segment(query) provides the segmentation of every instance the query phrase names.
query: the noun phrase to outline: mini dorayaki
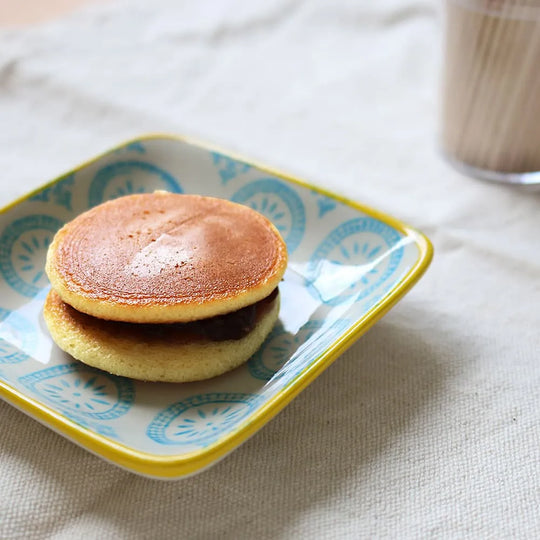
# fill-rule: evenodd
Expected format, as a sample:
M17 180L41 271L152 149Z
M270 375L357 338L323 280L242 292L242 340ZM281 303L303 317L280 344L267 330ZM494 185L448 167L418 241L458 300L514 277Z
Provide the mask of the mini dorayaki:
M115 374L143 380L177 382L201 380L221 374L242 364L258 349L273 327L279 312L279 294L277 288L287 265L286 247L278 231L264 216L245 206L212 197L156 192L126 196L104 203L82 214L58 231L48 251L46 269L52 288L45 302L44 317L52 337L58 346L82 362Z

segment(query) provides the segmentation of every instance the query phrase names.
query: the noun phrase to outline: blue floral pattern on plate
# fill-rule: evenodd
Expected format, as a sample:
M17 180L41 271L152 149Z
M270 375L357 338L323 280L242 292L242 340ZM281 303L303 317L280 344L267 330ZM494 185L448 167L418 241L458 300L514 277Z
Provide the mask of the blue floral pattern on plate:
M402 237L395 229L378 220L368 217L363 217L350 220L341 224L328 235L315 251L309 262L307 272L311 293L328 305L336 305L348 300L357 301L366 297L385 282L397 269L403 254L403 248L400 244Z
M232 197L232 201L249 206L265 216L272 221L283 237L287 245L289 253L293 252L299 245L304 235L306 222L305 208L301 198L293 188L278 180L271 178L262 178L247 184L236 192Z
M318 209L318 217L321 218L326 214L337 208L337 204L336 200L329 197L323 194L321 194L316 191L312 191L312 194L316 197Z
M181 445L185 444L206 445L218 439L220 435L233 429L257 407L260 397L253 394L239 393L209 393L190 397L168 407L157 415L148 427L147 434L151 439L160 444L169 445Z
M21 295L32 298L37 295L42 288L49 283L44 271L45 260L48 247L55 233L64 223L55 217L47 215L30 215L16 220L6 227L0 238L0 273L6 282Z
M119 155L119 154L134 153L141 155L146 153L146 149L145 144L141 141L132 141L112 151L114 154Z
M115 376L79 363L75 363L59 365L24 376L20 379L20 383L46 401L52 403L67 415L72 416L76 419L83 418L87 420L110 420L126 414L134 402L135 394L134 384L131 380Z
M71 211L72 209L72 190L74 185L75 175L71 174L39 192L30 198L31 201L51 202L65 208L66 210Z
M325 319L312 319L300 328L296 334L289 333L280 324L276 325L263 345L248 362L248 368L251 375L258 379L268 381L287 374L289 379L300 373L305 364L314 361L349 324L349 320L339 319L327 327L323 332L319 332L326 323ZM290 361L290 368L283 370L283 367Z
M37 334L31 323L23 316L20 313L2 308L0 308L0 364L13 364L22 362L28 359L35 350L37 343Z
M247 172L251 169L251 166L247 164L234 159L228 156L215 152L211 152L213 164L217 167L222 183L224 184Z
M148 162L133 160L120 161L109 164L99 170L90 185L89 194L89 206L92 207L110 199L132 194L150 192L160 189L172 192L179 193L183 191L177 179L167 171L160 167Z
M146 153L146 149L144 145L141 141L133 141L125 146L124 148L128 151L140 154L144 154Z

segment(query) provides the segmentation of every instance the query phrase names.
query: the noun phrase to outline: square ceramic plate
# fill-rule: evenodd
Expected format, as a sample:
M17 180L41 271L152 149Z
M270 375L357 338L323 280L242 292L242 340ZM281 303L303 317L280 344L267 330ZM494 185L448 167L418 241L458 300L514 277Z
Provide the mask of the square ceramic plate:
M92 452L126 469L152 477L177 478L200 471L233 450L275 415L393 305L418 280L431 261L432 249L426 237L392 218L273 171L185 139L159 135L128 142L92 160L6 208L0 214L0 396L33 417ZM261 349L242 367L212 380L185 384L144 383L110 375L78 363L51 343L40 310L49 285L43 270L47 247L58 227L85 210L110 198L157 189L217 196L250 206L272 219L287 243L290 261L281 289L282 303L280 319Z

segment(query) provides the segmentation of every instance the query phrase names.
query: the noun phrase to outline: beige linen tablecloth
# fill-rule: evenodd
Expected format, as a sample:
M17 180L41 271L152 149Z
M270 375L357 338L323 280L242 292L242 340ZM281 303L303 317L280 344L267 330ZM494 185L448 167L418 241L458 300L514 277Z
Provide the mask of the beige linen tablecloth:
M97 6L41 27L0 31L0 201L2 205L123 139L153 130L190 134L260 160L389 213L423 230L434 242L436 253L431 269L407 297L268 425L222 462L199 475L172 483L145 479L119 469L81 449L0 401L0 538L109 539L198 538L538 538L540 534L540 409L538 396L540 384L540 195L487 184L459 176L444 164L436 149L437 86L440 63L441 18L436 0L323 1L281 0L272 2L143 0Z

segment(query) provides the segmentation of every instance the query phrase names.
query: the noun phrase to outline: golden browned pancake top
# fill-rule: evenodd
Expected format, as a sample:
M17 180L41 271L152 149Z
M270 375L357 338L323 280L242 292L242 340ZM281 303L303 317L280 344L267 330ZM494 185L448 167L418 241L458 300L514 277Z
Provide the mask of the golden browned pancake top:
M158 192L151 194L131 195L107 202L80 215L58 232L49 251L47 272L53 286L64 300L80 310L99 317L136 322L152 322L193 320L235 310L264 298L277 286L285 269L287 258L285 245L278 232L265 217L246 207L225 200L195 195L185 195Z

